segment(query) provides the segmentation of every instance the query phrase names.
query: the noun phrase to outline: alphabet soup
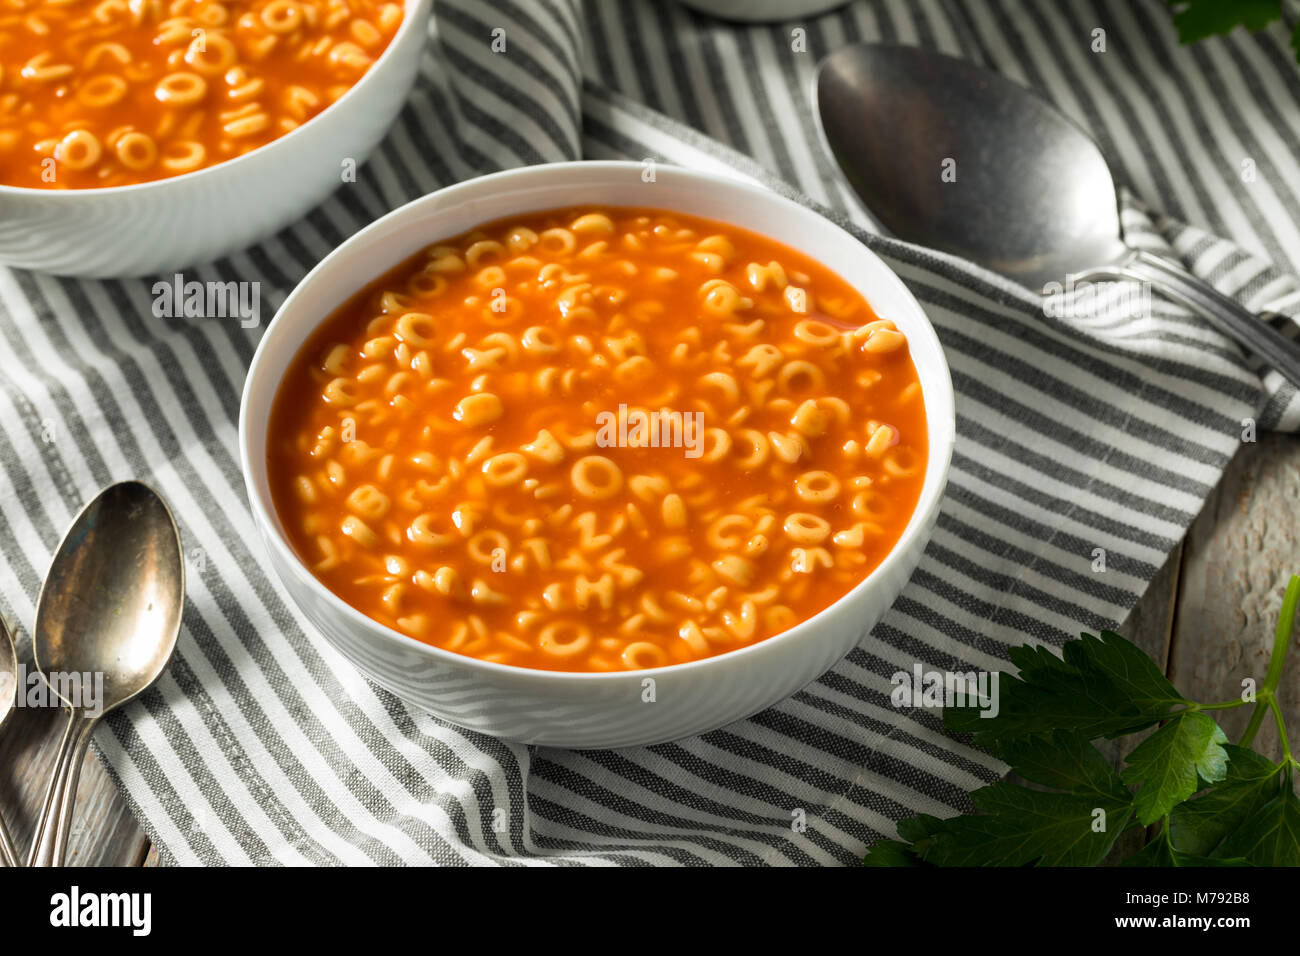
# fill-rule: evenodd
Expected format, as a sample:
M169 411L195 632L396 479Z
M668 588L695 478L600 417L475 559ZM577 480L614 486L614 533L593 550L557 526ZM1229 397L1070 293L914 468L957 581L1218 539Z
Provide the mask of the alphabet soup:
M901 537L919 498L929 456L924 401L905 335L839 276L793 249L730 225L647 209L583 208L514 217L435 244L374 282L327 319L301 351L279 387L269 423L268 470L276 512L298 556L332 592L374 620L439 648L502 664L563 671L611 671L657 667L715 656L784 632L842 597L879 565Z
M174 177L232 159L286 135L327 108L359 81L392 41L404 17L402 4L377 0L55 0L0 0L0 185L42 189L80 189L130 185Z

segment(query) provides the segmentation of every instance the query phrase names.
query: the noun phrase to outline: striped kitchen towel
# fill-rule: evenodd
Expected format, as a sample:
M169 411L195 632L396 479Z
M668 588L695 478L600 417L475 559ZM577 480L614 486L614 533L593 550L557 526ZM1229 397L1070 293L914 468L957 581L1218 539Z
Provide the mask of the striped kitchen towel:
M1121 621L1180 539L1241 441L1244 419L1291 431L1300 426L1296 391L1175 306L1125 297L1123 286L1052 302L947 256L877 237L815 143L806 97L816 57L845 41L883 37L960 52L1041 88L1096 132L1133 195L1125 223L1140 244L1172 254L1294 335L1300 304L1296 157L1300 155L1299 80L1278 32L1177 49L1159 3L947 0L864 2L806 23L736 28L664 3L440 0L417 87L396 127L358 178L288 231L243 253L187 271L187 280L257 281L272 307L319 258L366 222L421 194L494 168L578 157L652 159L752 177L821 209L885 257L921 301L946 347L957 392L958 438L948 493L931 546L898 603L849 656L815 684L756 717L686 741L621 751L567 752L509 744L447 726L371 685L316 636L271 577L245 501L235 443L242 380L262 330L219 318L152 318L150 281L75 281L0 269L0 553L0 609L27 636L42 575L65 526L100 486L129 476L150 480L172 503L192 562L185 624L175 662L156 690L108 720L96 747L166 861L181 863L391 863L790 864L852 863L899 818L920 811L945 816L965 807L967 791L999 776L997 762L946 737L936 714L892 708L890 675L918 664L938 670L998 669L1009 646L1029 640L1053 643ZM1093 27L1108 30L1108 53L1091 53ZM1105 573L1091 570L1095 548L1108 553Z

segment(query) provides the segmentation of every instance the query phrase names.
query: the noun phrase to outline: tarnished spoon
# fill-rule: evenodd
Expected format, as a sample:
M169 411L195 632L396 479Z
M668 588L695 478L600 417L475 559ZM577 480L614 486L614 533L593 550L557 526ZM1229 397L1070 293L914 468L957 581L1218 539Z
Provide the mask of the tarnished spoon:
M133 699L150 687L164 671L177 643L184 602L184 566L179 532L167 506L149 486L130 480L104 489L77 517L56 554L39 598L33 644L36 665L69 710L69 720L57 753L54 771L36 830L29 863L34 866L63 865L80 768L93 731L103 715ZM69 694L70 675L81 675L83 687L102 673L102 700L87 701L84 694Z
M16 653L12 637L4 620L0 616L0 729L16 705L17 695L17 664ZM18 866L20 860L7 827L2 813L0 813L0 865L9 866Z
M972 63L916 47L860 43L833 52L819 66L815 90L816 112L827 146L873 217L898 238L962 256L1041 292L1046 283L1066 280L1135 279L1196 311L1219 330L1272 365L1292 383L1300 387L1300 344L1292 342L1233 300L1169 260L1127 246L1122 237L1114 182L1103 154L1092 138L1042 97L1008 79Z

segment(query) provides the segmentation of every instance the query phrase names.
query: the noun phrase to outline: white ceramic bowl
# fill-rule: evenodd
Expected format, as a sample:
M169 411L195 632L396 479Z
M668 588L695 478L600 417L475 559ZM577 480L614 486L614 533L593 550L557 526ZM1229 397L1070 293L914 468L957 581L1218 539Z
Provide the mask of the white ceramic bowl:
M295 221L341 185L345 158L361 164L395 120L412 86L425 43L432 0L405 0L406 15L388 48L358 83L334 104L292 132L233 160L166 180L101 189L45 190L0 185L0 265L80 277L126 277L172 272L241 250Z
M483 177L441 190L400 208L353 236L310 272L287 299L264 335L248 373L241 406L240 444L249 500L275 569L293 600L327 640L369 677L398 696L460 726L515 741L572 748L608 748L666 741L706 731L751 715L796 692L835 664L888 609L913 571L930 536L946 480L955 432L953 395L947 363L932 326L898 277L865 246L819 215L763 188L717 175L661 166L653 183L643 182L640 163L592 162L532 166ZM785 633L713 658L649 670L614 673L562 673L488 663L423 644L367 618L324 587L293 552L273 505L267 475L268 414L284 371L322 320L372 280L431 243L506 216L581 204L654 207L723 221L773 237L815 258L854 285L880 315L893 319L906 334L923 389L929 428L929 461L919 503L898 544L875 571L835 604ZM654 702L643 702L644 680L654 680Z

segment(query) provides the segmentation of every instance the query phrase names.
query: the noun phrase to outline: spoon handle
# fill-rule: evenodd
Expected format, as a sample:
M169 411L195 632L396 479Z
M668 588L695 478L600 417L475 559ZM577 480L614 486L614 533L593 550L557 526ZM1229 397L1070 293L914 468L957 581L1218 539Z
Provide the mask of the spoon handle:
M1163 258L1144 251L1136 251L1119 264L1096 269L1077 275L1076 279L1126 278L1149 282L1153 288L1201 315L1220 331L1269 364L1296 387L1300 389L1300 343L1290 341L1265 322L1238 303L1179 266Z
M79 775L85 752L99 718L87 716L77 710L72 710L57 752L53 774L38 822L28 863L32 866L63 866Z
M0 866L13 867L21 865L18 854L4 819L0 815Z

